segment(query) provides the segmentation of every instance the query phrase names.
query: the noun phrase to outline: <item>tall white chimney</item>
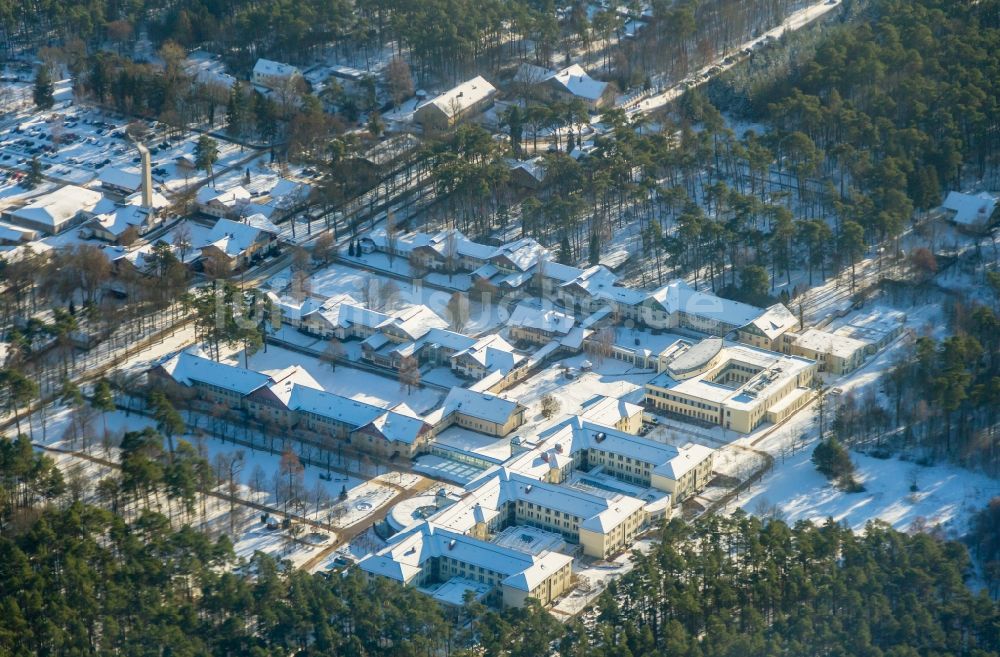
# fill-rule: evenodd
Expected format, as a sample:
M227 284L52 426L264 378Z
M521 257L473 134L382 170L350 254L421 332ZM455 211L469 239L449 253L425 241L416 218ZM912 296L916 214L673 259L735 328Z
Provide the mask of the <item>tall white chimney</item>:
M138 142L137 147L140 153L141 159L141 190L142 194L141 201L141 207L148 209L153 207L152 197L153 191L151 173L151 159L149 150L142 144Z

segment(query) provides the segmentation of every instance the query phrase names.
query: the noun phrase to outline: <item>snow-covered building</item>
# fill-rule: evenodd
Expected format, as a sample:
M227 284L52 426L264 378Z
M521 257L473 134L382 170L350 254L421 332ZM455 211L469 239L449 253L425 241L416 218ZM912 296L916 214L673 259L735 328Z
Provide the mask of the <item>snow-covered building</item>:
M598 396L584 403L580 414L581 418L601 425L611 427L630 434L638 434L642 426L642 407L617 398L604 396Z
M211 258L221 258L227 262L231 268L236 269L247 265L266 254L277 242L277 230L261 221L244 223L225 219L219 219L203 243L195 247L200 250L202 259Z
M979 230L987 228L991 223L997 204L997 199L993 194L986 192L981 192L977 194L969 194L952 191L947 196L941 207L948 213L951 221L957 225L968 229Z
M474 391L454 386L445 399L441 407L427 416L427 421L435 425L439 431L453 424L487 434L501 437L506 435L523 424L526 408L518 402L491 393Z
M410 458L425 451L435 429L404 403L385 408L327 392L301 367L293 366L272 375L214 361L194 353L184 351L169 357L152 368L149 378L155 382L168 381L174 385L191 390L196 398L207 404L242 410L259 422L279 428L288 436L317 442L340 439L354 449L388 458L399 456Z
M579 64L574 64L548 75L540 84L550 95L563 101L576 100L582 101L590 110L597 110L613 104L615 96L614 86L609 83L593 79Z
M94 237L109 242L118 242L128 230L134 229L137 235L141 236L163 223L166 211L170 204L168 199L158 192L153 192L149 206L144 205L143 193L139 191L129 196L121 203L115 204L113 208L95 215L84 224L84 229Z
M788 334L788 353L814 360L819 363L819 371L825 371L837 375L841 375L854 371L863 363L866 355L867 343L845 335L839 335L816 328L810 328L801 332Z
M780 302L765 309L763 313L745 325L738 329L738 340L746 344L773 351L783 351L784 340L783 336L798 329L799 325L798 319Z
M816 361L801 357L783 354L725 341L720 338L709 338L677 350L660 374L646 384L645 399L646 404L663 412L722 427L742 433L748 433L764 422L779 423L804 405L812 396L811 384L817 368Z
M595 110L608 106L614 102L615 90L611 84L592 78L580 64L573 64L560 70L553 70L529 64L521 64L514 77L514 82L535 90L550 99L565 101L579 100L583 102L588 109Z
M35 197L19 208L6 210L4 219L16 225L50 235L58 234L90 218L95 214L110 209L114 204L105 198L103 194L97 191L73 185L66 185L53 191Z
M209 185L204 185L197 191L195 199L195 206L203 213L220 218L233 216L238 212L241 205L250 203L252 198L251 193L241 185L236 186L223 190L219 190Z
M544 158L537 156L532 158L524 160L510 159L507 161L510 171L512 184L529 189L536 190L542 187L547 173L544 164Z
M546 344L552 341L561 339L568 335L573 328L575 322L571 316L552 309L543 309L531 302L523 302L516 306L507 322L508 331L511 338L537 344Z
M553 551L534 554L499 545L458 532L450 531L425 521L392 537L387 547L362 559L358 567L371 578L387 578L404 585L415 586L442 601L457 606L462 604L467 591L483 601L508 607L523 607L529 597L546 606L572 588L572 557ZM441 593L445 589L454 592L446 597Z
M526 359L523 354L517 353L513 346L497 334L491 334L475 340L471 345L449 356L450 365L453 370L461 375L479 380L492 372L499 372L506 375Z
M101 171L98 177L102 188L110 193L123 195L130 195L140 190L142 183L142 176L140 172L127 171L119 168L111 167L105 167Z
M257 60L253 69L251 79L254 84L270 89L276 89L280 88L294 78L301 78L303 73L295 66L263 58Z
M456 229L447 229L433 235L426 236L426 239L410 239L409 260L420 266L432 271L471 271L485 264L494 253L497 248L475 242Z
M497 89L481 76L477 76L429 100L417 108L414 114L414 120L426 130L445 130L468 118L479 114L491 106L497 93Z

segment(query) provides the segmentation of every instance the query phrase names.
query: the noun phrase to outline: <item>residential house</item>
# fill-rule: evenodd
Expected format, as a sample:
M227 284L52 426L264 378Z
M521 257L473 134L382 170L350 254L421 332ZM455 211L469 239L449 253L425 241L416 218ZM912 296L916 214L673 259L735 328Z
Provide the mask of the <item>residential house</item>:
M477 76L431 99L416 109L413 120L427 130L447 130L462 121L477 115L492 106L497 92L496 88L482 77Z

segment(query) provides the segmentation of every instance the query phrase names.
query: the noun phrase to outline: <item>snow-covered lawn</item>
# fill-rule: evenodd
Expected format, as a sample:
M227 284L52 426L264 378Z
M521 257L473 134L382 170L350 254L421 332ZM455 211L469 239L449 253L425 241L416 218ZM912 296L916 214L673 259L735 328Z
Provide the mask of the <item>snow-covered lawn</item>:
M950 465L921 466L894 458L883 460L852 452L851 456L857 468L857 479L867 489L862 493L846 494L833 487L811 462L812 446L775 465L775 472L739 501L740 506L751 512L776 507L788 522L803 520L822 521L829 517L860 531L869 520L882 520L901 530L908 530L915 524L927 526L940 525L949 536L956 537L965 533L968 517L986 506L990 498L1000 494L1000 481ZM914 483L917 490L910 491Z

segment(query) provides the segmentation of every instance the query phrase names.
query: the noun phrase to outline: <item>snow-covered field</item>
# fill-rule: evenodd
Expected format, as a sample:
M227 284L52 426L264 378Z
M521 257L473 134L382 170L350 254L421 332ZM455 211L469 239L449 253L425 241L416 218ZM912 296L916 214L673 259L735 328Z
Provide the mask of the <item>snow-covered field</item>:
M958 537L966 531L968 517L985 507L991 497L1000 495L1000 481L947 464L926 467L892 458L883 460L852 452L851 456L857 468L857 479L866 488L864 492L849 494L837 490L816 470L811 460L812 444L781 463L776 463L774 473L740 499L739 505L750 512L768 511L775 507L787 521L809 520L821 522L828 518L844 523L856 530L862 530L870 520L881 520L900 530L940 525L950 537Z

